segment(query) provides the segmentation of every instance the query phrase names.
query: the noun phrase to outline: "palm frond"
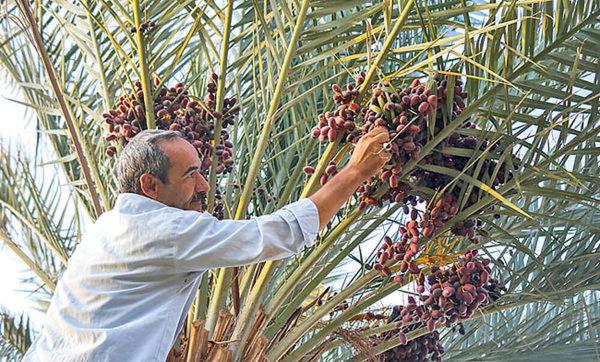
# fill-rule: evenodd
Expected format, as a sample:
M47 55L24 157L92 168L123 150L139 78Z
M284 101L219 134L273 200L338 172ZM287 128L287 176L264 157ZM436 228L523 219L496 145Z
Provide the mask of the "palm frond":
M52 294L59 274L64 268L78 241L81 231L79 211L80 206L69 205L76 200L61 190L69 186L62 186L54 165L36 169L20 151L11 152L3 147L0 151L0 187L2 191L0 199L0 238L34 273L41 281L36 281L40 286L35 295L40 299L48 301Z
M30 327L29 319L23 315L17 318L16 316L12 316L3 311L0 315L2 320L1 323L0 358L11 361L20 360L23 356L33 341L33 331Z

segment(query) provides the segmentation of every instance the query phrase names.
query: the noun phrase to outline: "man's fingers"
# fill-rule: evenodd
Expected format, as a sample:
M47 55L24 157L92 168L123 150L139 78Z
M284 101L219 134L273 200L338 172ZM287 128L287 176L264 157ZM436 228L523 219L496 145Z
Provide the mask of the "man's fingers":
M373 139L380 142L385 142L389 141L389 133L385 132L386 133L380 133L374 136Z
M366 134L369 136L375 136L383 133L387 133L387 129L385 127L381 126L375 126L371 131Z
M375 134L388 133L388 131L386 127L382 126L377 126L371 131L374 132Z

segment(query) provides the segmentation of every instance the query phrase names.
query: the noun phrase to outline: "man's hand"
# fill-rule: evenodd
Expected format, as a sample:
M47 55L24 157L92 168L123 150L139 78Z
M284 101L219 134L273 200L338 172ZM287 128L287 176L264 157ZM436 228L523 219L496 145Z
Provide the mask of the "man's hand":
M391 154L383 149L383 144L390 141L389 135L387 131L384 127L375 127L368 133L359 140L355 147L347 167L355 170L363 181L376 174L391 158Z
M374 175L390 160L391 154L383 149L383 144L389 141L389 135L384 127L376 127L360 139L355 148L347 166L331 179L318 191L313 195L309 197L316 205L319 212L320 229L325 226L354 192L365 180Z

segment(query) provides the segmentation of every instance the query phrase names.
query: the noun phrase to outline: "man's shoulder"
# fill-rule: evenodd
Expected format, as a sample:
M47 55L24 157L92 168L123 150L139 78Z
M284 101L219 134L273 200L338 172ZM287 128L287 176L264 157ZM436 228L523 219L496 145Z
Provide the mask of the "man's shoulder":
M120 193L117 197L114 206L112 210L116 212L122 213L135 212L143 212L151 210L162 209L175 209L160 202L145 196L133 193Z

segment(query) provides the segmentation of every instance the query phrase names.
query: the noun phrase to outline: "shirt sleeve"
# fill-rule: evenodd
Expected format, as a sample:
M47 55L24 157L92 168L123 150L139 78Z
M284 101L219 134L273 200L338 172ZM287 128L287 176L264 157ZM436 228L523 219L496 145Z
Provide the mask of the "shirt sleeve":
M300 251L306 246L311 245L319 230L319 217L316 205L310 199L306 198L285 206L281 209L271 214L244 220L219 220L206 212L202 213L191 211L185 211L175 217L173 227L173 237L177 271L186 272L204 270L217 267L226 267L239 266L269 260L274 260L288 257Z

